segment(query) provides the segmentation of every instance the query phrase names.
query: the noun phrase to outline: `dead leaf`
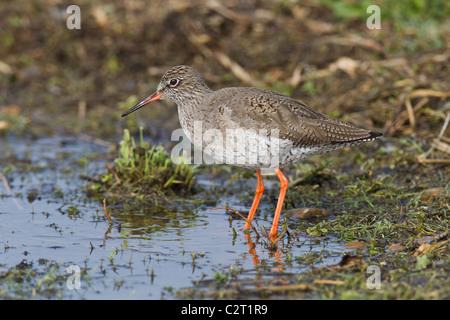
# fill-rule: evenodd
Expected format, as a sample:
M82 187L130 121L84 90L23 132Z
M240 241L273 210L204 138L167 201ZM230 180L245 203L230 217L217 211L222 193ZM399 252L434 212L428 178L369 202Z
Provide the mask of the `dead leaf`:
M365 246L365 244L357 240L353 241L351 241L343 245L344 249L353 250L360 250L364 248Z
M430 253L435 250L442 246L447 244L450 241L448 240L444 241L443 241L432 244L423 244L419 246L419 247L413 255L414 256L421 256L421 255Z
M308 291L312 290L312 286L305 284L295 284L291 285L273 286L262 287L264 288L261 289L265 291L267 290L273 292L292 291ZM260 290L255 290L258 291L262 291Z
M308 219L312 217L318 217L316 216L325 217L329 215L328 211L324 209L312 208L300 208L298 209L294 209L290 210L285 213L285 217L290 218Z
M102 6L96 6L98 7L94 7L91 13L98 25L103 26L101 27L105 26L108 22L109 21L108 18L105 8Z
M11 104L12 105L7 105L0 107L0 112L4 113L8 115L20 115L21 113L21 107L17 105Z
M342 56L344 57L339 57L335 62L330 65L330 70L334 72L338 69L342 70L346 73L352 78L355 76L356 71L358 68L360 64L359 62L355 60L348 57Z
M405 247L399 243L392 243L387 246L388 250L392 251L390 252L395 252L403 250Z
M445 192L445 191L444 187L437 187L435 188L430 188L423 191L419 199L424 202L428 202L433 199L438 197Z
M11 74L13 71L12 67L8 64L2 61L0 61L0 73L7 74Z
M419 238L415 240L418 244L428 244L434 241L436 241L441 240L446 238L450 235L450 231L449 231L442 233L431 236L427 236Z
M322 21L309 19L305 19L304 22L307 28L316 33L325 34L330 34L336 31L336 27L335 24L330 23Z
M419 247L413 255L416 256L417 256L421 255L425 253L430 249L428 248L432 245L427 244L423 244L419 246Z
M318 284L327 284L340 285L345 284L345 282L340 280L336 280L322 279L317 279L313 281L313 283Z
M361 266L365 264L364 259L361 257L347 254L343 256L342 260L337 264L328 266L328 268L340 269L345 268L349 268L357 266Z
M10 125L10 123L9 122L4 120L0 120L0 130L4 130L8 128Z

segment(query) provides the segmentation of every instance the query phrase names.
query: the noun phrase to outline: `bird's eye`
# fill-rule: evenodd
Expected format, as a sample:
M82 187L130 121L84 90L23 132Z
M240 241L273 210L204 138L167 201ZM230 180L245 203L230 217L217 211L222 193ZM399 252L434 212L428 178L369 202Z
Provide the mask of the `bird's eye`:
M179 80L175 78L174 78L169 81L169 85L172 87L175 87L179 82Z

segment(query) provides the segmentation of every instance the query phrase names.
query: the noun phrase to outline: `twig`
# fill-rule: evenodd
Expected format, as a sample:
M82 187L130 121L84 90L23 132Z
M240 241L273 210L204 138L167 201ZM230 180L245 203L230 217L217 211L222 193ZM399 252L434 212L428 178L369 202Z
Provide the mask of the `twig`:
M442 127L438 137L434 139L430 148L430 149L425 152L425 153L418 156L417 157L418 162L422 164L450 164L450 160L448 159L427 159L427 158L431 153L434 149L438 149L440 151L450 154L450 145L440 140L443 138L443 135L446 130L450 122L450 113L448 113L446 117L446 119Z
M403 105L403 99L407 110L404 110L398 114L391 125L388 130L388 136L392 136L405 122L408 119L410 122L411 128L414 128L416 122L414 114L421 108L429 102L429 99L426 97L422 98L413 108L410 100L415 96L409 95L407 96L404 94L399 96L400 104Z
M230 58L226 53L218 49L212 50L205 44L212 39L208 35L204 34L200 34L196 29L194 24L189 24L186 29L187 29L186 35L189 41L195 45L201 53L203 55L207 58L211 59L215 59L224 67L228 69L232 72L235 77L248 84L254 86L263 86L263 83L257 80L239 64L235 61Z
M450 97L450 91L440 91L428 89L417 89L415 90L409 94L409 98L413 98L425 96L430 96L443 98Z
M238 23L244 21L248 20L246 17L234 12L221 4L221 3L215 0L210 0L205 2L205 4L209 9L214 11L226 18Z
M361 47L369 49L377 52L381 54L385 59L389 57L388 53L387 53L382 45L376 41L372 39L364 37L355 34L351 34L344 37L337 36L333 36L323 37L321 40L325 42L343 46L350 46Z
M442 138L443 135L447 128L450 121L450 113L448 113L446 117L446 119L438 137L438 140Z
M407 98L405 102L405 104L409 120L411 128L414 128L415 126L415 120L414 113L412 105L410 98ZM422 101L424 101L423 99Z
M283 230L281 234L274 240L272 240L270 239L273 245L276 245L278 241L279 240L284 236L287 230L287 228L283 228Z
M3 182L4 185L11 197L12 197L13 201L19 210L22 210L23 208L19 203L16 198L15 198L13 193L6 178L2 172L0 172L0 178Z
M108 212L107 214L106 205L106 198L104 198L103 201L104 209L104 213L108 220L111 226L113 223L113 222L111 218L111 216Z
M232 208L228 207L216 207L209 210L211 211L219 209L226 209L234 211L237 214L247 222L252 228L255 232L257 236L257 237L261 237L260 236L255 227L249 222L247 218L246 218L240 213L236 210Z

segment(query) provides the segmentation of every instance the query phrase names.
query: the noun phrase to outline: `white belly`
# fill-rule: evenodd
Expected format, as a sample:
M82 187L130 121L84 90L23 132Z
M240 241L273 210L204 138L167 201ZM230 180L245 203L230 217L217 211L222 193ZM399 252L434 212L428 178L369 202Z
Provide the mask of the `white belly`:
M265 132L260 130L257 134L254 130L239 129L235 130L228 130L224 135L218 130L205 131L203 139L201 147L194 138L194 143L197 147L201 148L206 156L205 163L227 164L250 168L277 168L298 162L320 152L320 149L316 147L294 147L292 141L278 138L273 132L269 135Z
M250 168L278 168L297 163L314 155L320 154L358 143L338 144L332 144L324 146L295 146L291 140L279 138L277 130L273 130L269 133L263 129L257 130L238 128L240 129L228 129L224 130L212 129L203 130L201 123L196 121L192 131L184 130L186 136L203 155L200 157L194 157L194 164L199 164L203 163L210 164L227 164Z

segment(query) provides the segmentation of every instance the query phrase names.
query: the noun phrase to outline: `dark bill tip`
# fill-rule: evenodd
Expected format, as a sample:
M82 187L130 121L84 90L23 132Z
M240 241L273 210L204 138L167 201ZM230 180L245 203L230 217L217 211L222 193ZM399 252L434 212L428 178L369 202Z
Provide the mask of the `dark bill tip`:
M122 117L124 117L135 111L152 102L160 99L162 95L162 93L160 92L155 92L155 93L151 95L131 108L124 112L121 116Z

